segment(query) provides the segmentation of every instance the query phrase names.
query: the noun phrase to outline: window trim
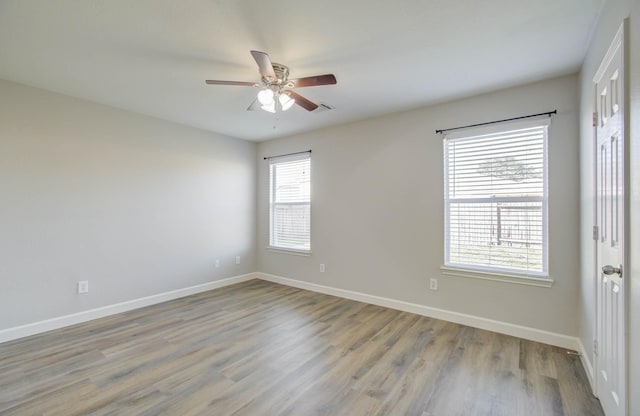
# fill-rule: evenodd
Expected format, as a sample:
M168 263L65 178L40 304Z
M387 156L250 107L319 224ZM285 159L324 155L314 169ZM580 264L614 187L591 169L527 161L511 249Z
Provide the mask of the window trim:
M268 158L268 212L269 222L267 239L268 237L267 249L272 252L277 253L304 256L311 256L311 195L309 198L309 250L290 247L272 245L272 229L274 221L273 217L274 213L273 207L278 204L273 202L275 190L272 181L272 165L288 162L291 162L308 159L309 161L309 174L311 175L311 152L300 152L302 153L297 153Z
M549 167L548 145L549 137L550 118L526 120L504 122L496 125L476 127L444 134L443 140L444 210L444 263L440 268L443 274L447 275L529 285L543 287L551 287L555 281L550 277L549 262L549 212L548 208L549 196L549 183L548 179ZM543 142L543 197L519 197L523 200L541 201L542 219L542 271L525 270L519 271L515 269L510 269L492 266L475 265L467 263L454 263L450 261L449 235L450 231L450 200L448 196L449 184L449 178L446 142L450 140L463 139L487 135L534 127L545 127L545 136ZM474 201L482 200L482 198L469 198Z
M509 272L485 271L474 269L469 269L464 267L448 266L442 265L440 269L444 275L471 278L517 284L547 288L552 287L555 282L555 280L549 277L535 276L528 274L518 274Z
M287 248L283 248L278 246L273 246L269 245L266 247L268 251L275 253L293 255L305 257L311 256L312 253L311 250L300 250Z

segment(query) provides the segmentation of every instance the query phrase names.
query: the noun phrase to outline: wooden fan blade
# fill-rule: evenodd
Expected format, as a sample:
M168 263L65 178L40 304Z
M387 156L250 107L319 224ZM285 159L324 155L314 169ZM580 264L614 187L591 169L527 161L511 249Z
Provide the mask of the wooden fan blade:
M262 77L266 79L276 79L276 75L273 69L271 61L267 53L253 50L252 49L251 54L255 60L259 68L259 71Z
M247 109L247 111L253 111L260 110L261 108L261 104L258 100L257 97L250 105Z
M289 96L295 100L295 104L296 104L304 108L309 111L312 111L319 107L318 106L318 105L309 100L294 91L288 90L286 92Z
M324 75L313 76L288 80L294 85L292 86L297 88L304 87L316 86L325 85L333 85L337 83L336 77L332 74L326 74Z
M259 84L252 82L229 81L211 80L205 80L206 84L213 85L223 85L244 86L259 86Z

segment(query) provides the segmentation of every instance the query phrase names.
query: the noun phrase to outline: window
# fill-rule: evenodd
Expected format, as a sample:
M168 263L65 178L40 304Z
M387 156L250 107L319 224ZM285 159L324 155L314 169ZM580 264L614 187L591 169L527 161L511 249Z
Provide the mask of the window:
M273 248L305 252L310 252L310 153L305 153L292 156L270 159L269 165L270 175L270 236L269 246Z
M548 276L547 263L547 136L548 120L538 121L495 126L491 130L485 129L467 130L462 133L445 135L444 144L445 190L445 267L460 268L475 271L522 275L541 278Z

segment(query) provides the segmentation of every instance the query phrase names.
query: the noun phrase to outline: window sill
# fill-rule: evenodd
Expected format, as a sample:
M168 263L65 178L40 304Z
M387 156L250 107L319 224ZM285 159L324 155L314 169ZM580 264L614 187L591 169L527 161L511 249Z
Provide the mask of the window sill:
M441 266L440 268L443 274L460 277L481 279L524 285L549 288L554 284L554 280L547 277L535 277L523 275L505 273L491 272L486 272L474 270L458 268L447 266Z
M289 249L285 248L268 246L267 249L268 251L281 254L295 255L300 256L307 257L311 256L312 251L301 250Z

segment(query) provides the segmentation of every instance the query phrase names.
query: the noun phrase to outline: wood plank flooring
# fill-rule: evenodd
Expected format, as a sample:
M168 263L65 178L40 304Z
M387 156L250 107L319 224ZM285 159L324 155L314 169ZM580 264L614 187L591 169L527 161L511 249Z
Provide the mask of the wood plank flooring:
M603 415L598 401L591 395L579 358L563 349L407 313L261 281L255 280L19 340L0 344L0 415L399 415L437 416L448 415Z

